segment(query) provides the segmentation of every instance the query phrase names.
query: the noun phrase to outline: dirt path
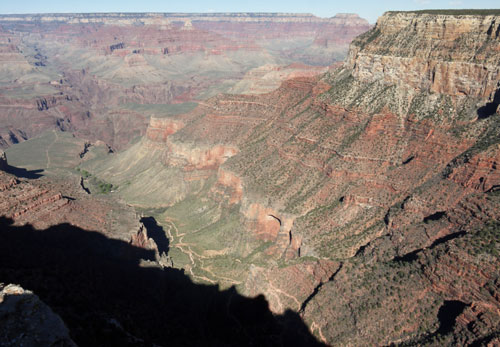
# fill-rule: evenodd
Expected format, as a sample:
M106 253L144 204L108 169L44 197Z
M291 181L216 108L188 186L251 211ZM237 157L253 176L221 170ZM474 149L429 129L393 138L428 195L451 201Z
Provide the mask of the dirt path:
M327 344L327 340L326 339L322 333L321 328L315 321L313 321L310 327L310 330L313 334L315 330L317 330L321 340L322 340L323 343Z
M46 149L46 153L47 163L46 167L47 169L50 168L51 162L50 158L49 151L53 145L57 142L59 138L57 133L58 132L54 130L53 132L55 136L54 140L53 141Z
M300 310L301 306L301 302L295 297L287 293L280 289L275 287L272 283L273 282L269 282L269 286L273 291L273 293L278 293L293 300L297 305L298 306L297 310ZM281 301L280 304L281 306Z
M233 284L241 284L241 281L237 281L231 278L217 275L211 270L203 263L203 259L209 259L209 257L198 254L192 250L189 244L183 242L183 239L186 234L185 233L181 234L173 221L165 218L166 228L166 232L170 240L170 244L179 249L182 253L187 254L190 260L190 264L185 268L191 275L194 278L200 279L209 283L216 284L221 281L227 282ZM197 267L203 271L209 273L215 280L208 278L204 276L196 275L192 270ZM174 231L172 234L172 230Z

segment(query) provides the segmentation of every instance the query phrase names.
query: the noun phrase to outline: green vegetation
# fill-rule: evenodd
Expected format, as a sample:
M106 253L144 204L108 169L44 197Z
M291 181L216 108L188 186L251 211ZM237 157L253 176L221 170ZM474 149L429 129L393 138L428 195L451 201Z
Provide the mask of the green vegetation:
M146 208L157 208L169 206L173 201L184 198L189 189L197 190L201 187L195 185L200 182L195 182L187 188L183 180L183 174L176 168L168 168L163 165L161 157L163 151L159 150L144 151L141 141L129 147L127 150L111 155L101 156L86 160L80 164L81 168L91 172L96 177L105 182L109 182L120 187L120 196L127 200L129 204ZM169 185L164 183L169 181ZM143 182L147 182L146 186Z
M85 179L91 176L91 173L86 170L83 169L83 170L78 167L77 166L76 171L80 173L83 178Z
M103 181L95 177L88 171L79 167L78 166L75 170L79 173L80 173L81 177L85 179L89 179L90 183L92 186L97 188L97 192L100 194L107 194L111 192L113 190L118 188L118 186L114 186L113 184Z
M352 128L348 135L346 135L343 139L342 143L338 146L337 151L341 152L347 149L358 139L361 134L363 134L366 128L371 120L372 116L369 117L369 118L365 120L365 122L356 127Z
M496 221L492 221L482 229L475 233L465 238L461 239L457 241L458 246L466 249L470 254L474 255L487 254L496 257L500 257L500 223Z
M48 173L53 173L62 169L73 171L80 161L79 153L81 152L84 146L84 140L76 138L70 133L51 130L45 132L39 136L14 145L10 147L5 151L10 165L17 167L24 168L28 170L44 169L44 174Z
M489 118L490 124L485 130L478 138L475 144L469 148L464 152L452 160L445 168L442 173L443 177L448 177L451 173L454 168L467 162L475 155L481 152L486 150L493 145L500 143L500 120L498 116L493 116Z
M110 183L108 183L101 181L99 181L98 185L99 191L99 193L104 194L110 193L113 187L114 186Z

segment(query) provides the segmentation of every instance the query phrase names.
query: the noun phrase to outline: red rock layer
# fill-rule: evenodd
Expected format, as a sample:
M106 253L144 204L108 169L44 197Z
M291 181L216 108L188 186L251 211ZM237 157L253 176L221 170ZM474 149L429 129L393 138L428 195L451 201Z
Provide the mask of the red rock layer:
M0 170L0 215L12 219L15 225L31 224L38 229L43 229L57 224L68 223L86 230L98 231L110 237L126 240L130 238L129 232L139 228L135 213L132 209L118 202L96 196L90 196L81 190L77 179L65 181L58 181L42 178L35 180L28 180L17 178ZM62 191L67 195L63 195Z

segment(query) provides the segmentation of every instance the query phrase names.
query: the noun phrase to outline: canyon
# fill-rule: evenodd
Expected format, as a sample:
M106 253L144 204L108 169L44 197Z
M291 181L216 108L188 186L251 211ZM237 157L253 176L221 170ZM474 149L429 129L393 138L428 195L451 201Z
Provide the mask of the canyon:
M500 345L500 110L500 11L465 11L386 12L373 27L355 15L341 14L327 20L309 15L271 14L127 14L1 15L0 145L6 151L0 155L0 209L2 216L1 255L0 280L32 290L61 316L76 344L90 345L99 341L123 341L130 345L207 342L232 345ZM66 286L80 294L72 306L54 297L51 291ZM72 261L61 267L62 278L50 269L65 255ZM78 259L77 239L94 258ZM99 287L114 282L127 289L122 294ZM37 241L54 251L54 257L36 248ZM82 315L95 318L93 326L76 316L87 306ZM36 284L46 275L54 287ZM14 268L17 261L25 265L31 272ZM37 268L38 256L50 259ZM106 302L111 293L118 295L116 301Z
M0 15L0 105L1 111L0 148L35 137L50 129L72 132L85 139L102 140L115 149L124 149L132 137L143 136L151 114L170 114L187 110L208 97L233 89L239 93L262 93L277 88L281 81L293 76L310 76L324 71L324 66L344 60L351 39L370 28L367 21L355 15L340 14L331 18L320 18L310 15L264 14L86 14L36 15ZM333 39L324 39L323 34Z

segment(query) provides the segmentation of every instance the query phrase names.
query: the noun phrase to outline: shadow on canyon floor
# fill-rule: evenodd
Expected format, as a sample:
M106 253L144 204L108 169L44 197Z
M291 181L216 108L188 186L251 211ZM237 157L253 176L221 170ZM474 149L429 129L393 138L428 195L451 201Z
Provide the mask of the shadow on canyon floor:
M14 166L8 165L5 171L14 175L19 178L36 179L37 179L43 176L42 173L44 171L43 169L29 170L28 170L24 168L19 168Z
M189 346L193 345L214 346L321 346L308 330L297 313L290 311L278 316L272 314L264 297L248 298L239 295L234 288L222 291L216 286L195 284L180 270L170 268L144 267L139 266L141 259L152 258L153 252L132 246L125 242L107 238L100 233L84 230L68 224L62 224L43 230L35 230L29 225L20 227L12 226L12 220L0 216L0 281L6 283L16 283L35 292L38 296L63 318L70 330L72 338L81 346L146 346L154 344L173 346Z
M159 255L163 253L168 254L169 248L169 241L166 235L164 230L161 226L157 224L156 220L152 217L142 217L140 220L141 223L143 223L147 230L148 237L152 238L155 242L158 248Z

